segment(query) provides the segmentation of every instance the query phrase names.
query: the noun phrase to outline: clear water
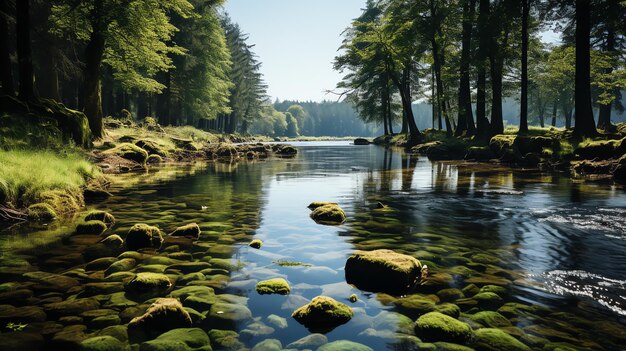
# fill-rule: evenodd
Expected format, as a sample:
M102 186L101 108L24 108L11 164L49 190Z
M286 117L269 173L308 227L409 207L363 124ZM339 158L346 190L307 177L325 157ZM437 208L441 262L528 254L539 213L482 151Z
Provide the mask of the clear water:
M293 144L301 150L296 158L225 164L198 165L129 176L113 185L114 197L93 207L114 213L118 222L111 232L123 234L136 222L155 224L167 232L184 223L197 222L204 230L200 243L188 250L195 252L200 248L213 257L231 258L240 267L231 272L229 282L215 291L245 296L253 316L266 324L268 314L286 318L289 327L241 341L249 347L267 338L280 340L284 346L310 333L290 316L293 310L319 294L330 296L353 307L354 319L326 334L330 341L345 339L362 343L376 350L403 349L396 341L396 312L402 312L384 295L361 291L345 282L343 267L348 256L357 249L387 248L414 256L430 266L430 274L450 273L452 280L437 288L464 288L469 278L506 279L507 292L505 301L546 307L543 314L510 318L520 333L542 336L552 343L567 342L571 348L618 350L626 347L626 190L610 184L591 184L573 180L561 175L509 169L495 165L431 161L399 150L370 146L353 146L345 142L310 142ZM54 260L70 252L68 242L78 251L87 248L71 241L71 224L43 228L12 228L4 231L1 243L5 256L0 265L6 266L14 255L29 262L38 270L60 273L81 266L80 259ZM313 201L338 201L349 219L341 226L321 226L310 220L307 205ZM278 277L287 278L293 290L289 296L258 295L254 288L257 281ZM474 261L475 254L487 254L497 259L489 265ZM304 262L312 266L283 267L274 263L280 260ZM264 240L261 251L246 245L253 238ZM365 332L370 327L388 334L384 337ZM352 305L346 299L355 292L360 300ZM379 201L390 207L389 211L375 210ZM436 291L417 289L416 293L432 294ZM16 278L5 274L5 282ZM457 274L465 266L465 275Z

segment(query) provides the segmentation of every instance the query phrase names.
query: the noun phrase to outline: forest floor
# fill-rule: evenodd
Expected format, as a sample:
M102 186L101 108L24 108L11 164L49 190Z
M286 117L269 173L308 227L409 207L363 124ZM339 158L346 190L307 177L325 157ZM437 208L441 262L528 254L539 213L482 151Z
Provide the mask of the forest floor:
M408 147L408 134L396 134L377 137L372 143L380 145L406 147L413 153L425 155L431 160L464 160L505 164L513 167L534 168L544 170L569 172L571 176L595 180L613 180L626 183L626 122L615 126L614 132L602 133L596 137L581 140L574 137L571 130L551 127L547 128L531 127L527 134L519 136L517 128L507 128L504 133L487 139L482 139L475 137L447 137L445 131L427 129L423 131L423 139L418 145Z

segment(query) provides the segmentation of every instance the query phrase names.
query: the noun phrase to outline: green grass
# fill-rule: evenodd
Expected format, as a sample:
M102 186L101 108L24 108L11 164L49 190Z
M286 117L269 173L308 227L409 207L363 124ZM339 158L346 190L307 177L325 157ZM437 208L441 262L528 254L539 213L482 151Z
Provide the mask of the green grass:
M72 152L66 153L59 153L47 150L0 150L0 203L10 203L18 207L25 207L33 203L42 201L50 191L65 192L72 194L78 193L81 187L90 179L99 175L99 169L80 154Z

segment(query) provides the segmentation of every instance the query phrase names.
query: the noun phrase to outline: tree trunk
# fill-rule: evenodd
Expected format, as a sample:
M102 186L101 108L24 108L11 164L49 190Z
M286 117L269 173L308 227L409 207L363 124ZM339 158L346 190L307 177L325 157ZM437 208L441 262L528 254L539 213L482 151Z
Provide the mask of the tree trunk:
M557 101L554 101L552 113L552 119L551 124L554 128L556 126L557 110Z
M137 116L138 120L142 121L144 118L149 116L148 99L147 93L143 92L139 92L137 95Z
M610 130L614 127L611 123L611 111L613 102L606 104L599 104L598 129L606 130ZM606 43L605 52L610 55L614 54L615 46L615 32L611 22L609 22L607 26L607 39ZM605 68L604 72L607 76L611 75L613 71L613 67L612 66ZM614 89L613 93L615 97L619 94L619 90Z
M84 81L83 93L84 95L84 111L88 119L93 138L96 139L103 137L103 124L102 120L103 116L102 109L100 76L100 69L105 47L105 39L104 34L96 27L92 29L89 41L85 49L85 65L83 73Z
M30 0L16 0L16 26L17 48L19 71L19 96L21 100L28 101L35 99L34 88L34 80L30 36Z
M410 136L411 141L414 141L421 136L421 134L415 122L414 116L412 110L412 99L410 89L410 69L408 65L403 71L402 74L402 80L400 81L396 76L392 74L392 80L398 89L399 90L402 103L403 113L403 130L405 129L404 124L406 122L406 127Z
M386 96L387 92L384 89L381 93L381 105L383 121L384 131L384 135L388 135L389 134L388 127L387 119L388 119L387 115Z
M521 98L520 121L519 134L528 134L528 23L530 0L522 0L522 22L521 65Z
M471 55L471 41L473 17L474 17L475 0L466 0L463 4L463 19L462 42L462 49L460 65L460 80L458 96L458 124L455 135L460 136L466 131L470 134L475 133L475 128L472 111L471 98L470 78L469 74Z
M391 107L391 96L389 86L389 82L387 82L387 91L386 108L388 119L388 129L390 134L393 134L393 121Z
M159 123L162 125L170 125L170 113L171 95L170 91L171 81L171 71L161 73L163 83L165 87L160 95L157 96L156 109L156 113L158 117Z
M442 92L444 91L443 84L441 76L441 58L439 52L439 48L434 33L431 38L431 42L433 54L435 73L436 84L437 88L437 102L441 112L445 120L446 126L446 135L449 137L453 135L453 131L448 114L444 98Z
M489 9L489 0L480 0L479 3L478 29L479 37L479 46L477 56L477 95L476 110L477 132L478 135L484 137L490 134L490 127L486 112L486 64L489 50L490 34L488 25Z
M591 9L590 0L576 0L576 53L575 76L575 105L576 115L574 131L575 135L581 137L597 136L597 131L595 126L591 101L590 59L590 38L591 22L590 15Z
M9 42L9 27L7 19L9 12L9 0L0 0L0 76L0 82L2 85L2 90L4 94L10 95L14 95L15 91L10 56L11 52Z

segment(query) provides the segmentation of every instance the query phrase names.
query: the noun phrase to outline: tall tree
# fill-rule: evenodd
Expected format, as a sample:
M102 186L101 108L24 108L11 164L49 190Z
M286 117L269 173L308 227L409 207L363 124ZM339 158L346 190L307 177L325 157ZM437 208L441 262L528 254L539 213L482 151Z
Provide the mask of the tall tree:
M11 55L11 48L9 36L9 23L12 16L10 16L11 8L10 0L0 0L0 82L2 85L2 90L4 94L11 95L15 93L11 61L10 57Z
M28 101L35 98L34 87L34 80L30 33L30 0L17 0L16 5L16 27L17 47L19 74L19 91L18 95L20 99Z
M474 19L474 13L476 4L476 0L463 0L462 49L460 67L460 76L458 98L458 125L455 134L460 135L467 131L470 135L475 132L475 128L472 110L471 97L470 74L471 49L472 27Z
M490 31L488 24L489 22L490 4L489 0L479 0L478 31L479 43L476 57L477 75L476 117L477 127L477 134L482 137L490 136L490 126L488 118L487 120L486 107L487 86L486 83L486 71L487 59L489 55Z
M530 6L530 0L521 0L522 6L522 29L521 62L521 82L520 115L520 122L519 133L523 134L528 133L528 35L528 26Z
M590 47L591 15L592 8L589 0L576 0L576 10L575 14L576 24L576 53L575 76L575 124L574 131L575 135L582 137L595 136L597 132L594 120L591 99Z

